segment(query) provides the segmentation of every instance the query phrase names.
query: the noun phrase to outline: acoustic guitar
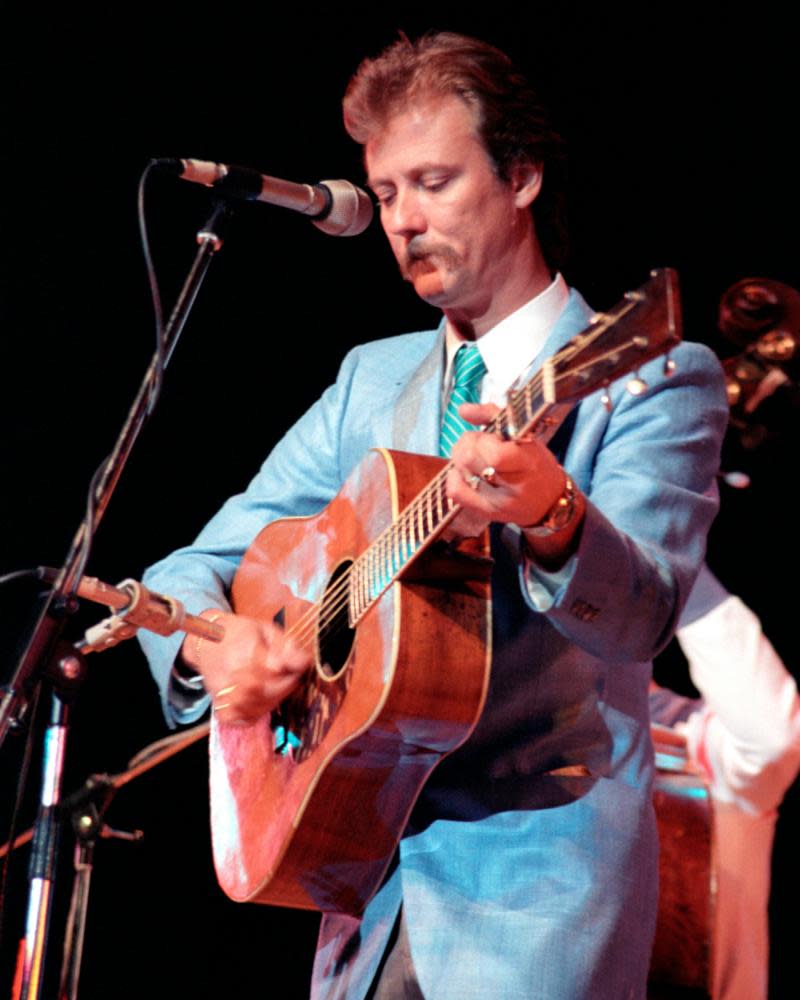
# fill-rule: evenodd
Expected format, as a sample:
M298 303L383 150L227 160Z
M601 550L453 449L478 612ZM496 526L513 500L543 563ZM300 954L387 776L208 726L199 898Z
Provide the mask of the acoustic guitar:
M328 506L316 516L279 519L263 529L246 552L232 587L235 611L282 625L312 652L314 665L298 688L270 717L247 727L213 721L210 748L211 823L215 866L221 887L232 899L359 915L380 884L420 790L438 762L467 739L480 715L488 687L491 656L490 560L487 534L454 545L441 542L441 535L460 510L445 495L448 461L377 448L369 453ZM547 442L576 402L673 347L681 338L680 302L675 271L653 271L648 282L591 322L517 391L487 429L508 439L532 433ZM629 391L642 391L642 381L633 379Z

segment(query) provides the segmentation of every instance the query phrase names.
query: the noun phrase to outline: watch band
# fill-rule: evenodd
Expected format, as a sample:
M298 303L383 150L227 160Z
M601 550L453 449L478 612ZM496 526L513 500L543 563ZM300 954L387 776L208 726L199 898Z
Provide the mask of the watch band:
M540 538L547 537L566 528L574 516L576 507L576 492L574 484L570 477L566 476L563 490L561 495L555 502L541 521L534 525L522 527L523 535L534 538Z

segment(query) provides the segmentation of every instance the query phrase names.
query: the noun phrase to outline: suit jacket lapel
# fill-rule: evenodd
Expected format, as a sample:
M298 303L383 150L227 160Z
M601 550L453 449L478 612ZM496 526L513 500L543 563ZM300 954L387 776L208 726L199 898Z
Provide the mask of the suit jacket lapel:
M392 428L392 447L398 450L421 454L438 454L440 428L442 417L442 383L444 375L444 321L441 322L433 348L422 361L398 398Z

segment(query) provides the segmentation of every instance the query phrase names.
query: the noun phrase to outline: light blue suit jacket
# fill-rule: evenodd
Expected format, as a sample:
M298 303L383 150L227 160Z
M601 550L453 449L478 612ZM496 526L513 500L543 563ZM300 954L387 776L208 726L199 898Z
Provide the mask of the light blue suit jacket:
M669 638L704 555L705 536L716 510L714 479L728 413L720 365L709 349L684 343L673 352L678 371L667 379L660 359L641 369L649 389L636 398L625 391L625 378L610 386L611 410L596 395L582 402L551 444L589 503L578 550L551 597L522 558L515 528L493 529L493 672L486 708L471 738L437 768L418 801L390 874L360 920L336 916L324 917L314 974L314 996L358 1000L366 994L402 900L415 969L428 1000L625 998L643 996L656 911L656 835L651 800L652 763L647 696L651 657ZM146 573L146 585L181 598L192 613L223 604L241 555L264 524L278 516L312 514L327 504L370 447L383 446L419 453L437 453L444 356L442 329L373 342L350 351L335 383L278 444L244 494L229 500L192 545L173 554ZM171 721L192 722L206 706L167 698L169 670L181 639L140 635ZM591 312L574 291L539 356L538 364L586 326ZM581 768L585 777L553 775L564 768Z

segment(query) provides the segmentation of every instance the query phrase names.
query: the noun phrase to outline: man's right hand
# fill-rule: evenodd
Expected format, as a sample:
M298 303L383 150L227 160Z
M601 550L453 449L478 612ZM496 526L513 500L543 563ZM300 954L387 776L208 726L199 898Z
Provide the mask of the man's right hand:
M201 617L213 620L225 630L224 639L216 642L188 634L181 648L182 660L203 676L205 689L212 696L212 705L219 721L231 723L248 723L256 721L279 705L291 692L312 662L311 652L302 647L276 624L263 622L249 617L210 609L203 612Z

